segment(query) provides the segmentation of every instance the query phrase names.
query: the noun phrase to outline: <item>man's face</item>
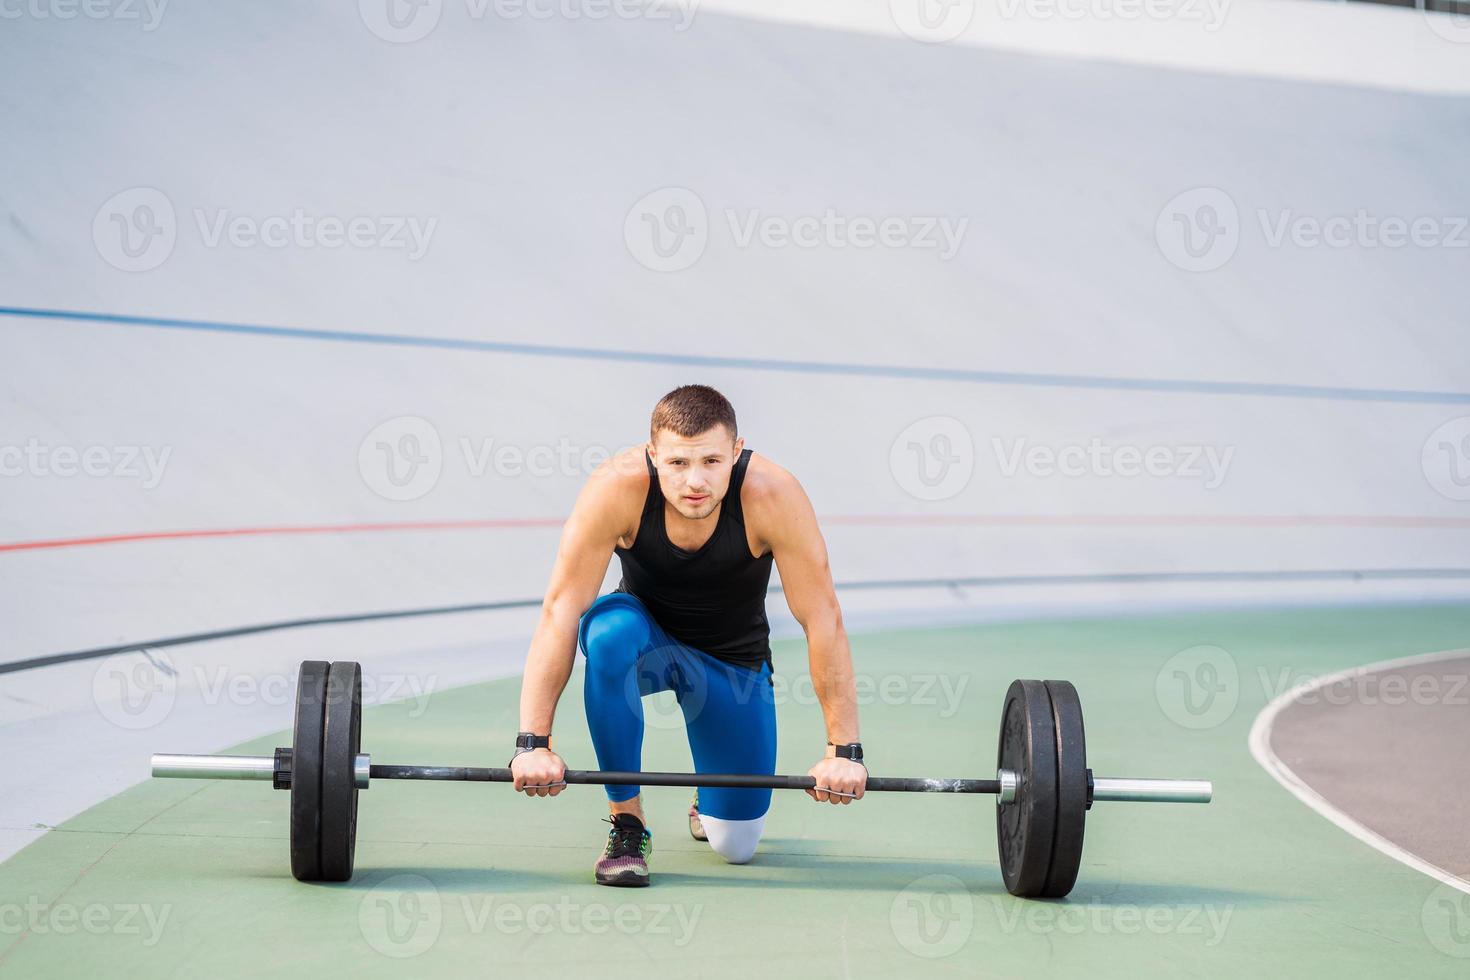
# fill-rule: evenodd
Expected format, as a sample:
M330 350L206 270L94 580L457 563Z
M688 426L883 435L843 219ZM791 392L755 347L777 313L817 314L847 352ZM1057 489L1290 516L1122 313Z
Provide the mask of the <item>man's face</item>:
M667 429L658 430L649 448L657 470L662 493L681 515L690 519L702 519L710 516L720 504L728 490L733 466L743 448L743 438L732 441L730 432L723 426L718 426L694 437L680 436Z

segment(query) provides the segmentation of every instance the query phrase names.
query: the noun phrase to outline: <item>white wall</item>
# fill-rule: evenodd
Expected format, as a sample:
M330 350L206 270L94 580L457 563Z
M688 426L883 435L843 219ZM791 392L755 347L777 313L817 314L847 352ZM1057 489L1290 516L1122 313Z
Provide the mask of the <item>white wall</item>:
M892 28L866 33L732 19L707 7L681 33L666 21L475 19L449 3L435 32L410 45L383 42L351 11L173 2L158 23L20 18L3 23L0 287L9 306L667 354L1102 378L1101 387L664 363L419 348L0 316L5 443L168 449L164 479L60 477L31 465L1 483L0 543L175 530L460 520L539 521L534 527L195 539L0 552L7 660L250 622L539 595L581 474L469 477L458 442L615 448L638 440L653 399L679 382L707 380L733 397L750 444L799 474L823 516L840 580L1187 571L1433 569L1463 565L1468 505L1435 492L1420 459L1429 433L1470 410L1464 247L1271 247L1258 215L1448 217L1470 213L1461 167L1470 137L1465 99L1269 78L1235 77L915 43ZM1192 478L1004 475L993 442L1085 446L1095 437L1110 446L1199 445L1234 454L1218 488ZM847 217L932 216L967 224L952 259L928 249L739 247L730 217L819 215L827 208ZM199 226L227 212L255 220L295 212L438 222L420 259L395 249L209 246ZM1241 63L1280 76L1280 36L1239 28L1280 11L1334 25L1345 73L1388 23L1421 36L1427 19L1414 11L1303 3L1235 8L1224 32ZM359 445L379 422L406 414L431 420L447 449L442 478L424 498L398 503L376 495L358 471ZM624 224L644 193L668 186L691 189L708 214L708 246L690 269L656 273L638 262ZM1219 187L1240 211L1238 250L1216 271L1184 272L1154 227L1176 193ZM1421 582L1081 587L987 593L981 604L1200 596L1424 594L1464 583ZM895 469L889 451L909 424L934 416L957 418L973 450L973 478L946 500L918 500L911 455ZM175 211L176 242L156 269L122 272L111 215L137 202L103 203L135 186L158 189ZM1445 87L1470 51L1443 38L1434 56L1411 59L1386 39L1407 88ZM1112 378L1242 384L1255 393L1141 390ZM1251 384L1351 389L1309 398ZM801 8L814 24L832 8Z

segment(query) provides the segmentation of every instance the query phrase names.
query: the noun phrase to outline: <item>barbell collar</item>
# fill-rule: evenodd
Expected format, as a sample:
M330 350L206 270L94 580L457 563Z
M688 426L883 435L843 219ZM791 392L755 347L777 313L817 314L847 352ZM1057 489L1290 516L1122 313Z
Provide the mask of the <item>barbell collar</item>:
M999 785L999 791L997 795L997 804L1004 806L1015 802L1019 781L1015 772L1007 769L1000 769L997 773L997 781Z

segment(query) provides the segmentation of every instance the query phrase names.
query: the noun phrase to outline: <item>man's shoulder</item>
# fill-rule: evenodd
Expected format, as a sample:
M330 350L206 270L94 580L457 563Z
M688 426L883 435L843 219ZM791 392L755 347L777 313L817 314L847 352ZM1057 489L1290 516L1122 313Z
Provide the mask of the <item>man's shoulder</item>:
M597 465L589 475L582 492L582 499L594 512L614 514L620 522L629 514L636 515L641 508L649 486L649 480L644 447L640 445L620 451Z
M790 502L805 499L805 493L798 479L790 472L765 456L752 452L742 487L741 498L742 507L756 517L781 513Z
M749 464L741 498L749 529L768 552L787 546L798 546L820 533L812 506L799 480L791 473L771 460L753 453Z
M646 449L645 444L638 444L618 451L597 465L590 475L596 477L611 476L624 484L642 483L646 485L648 476Z

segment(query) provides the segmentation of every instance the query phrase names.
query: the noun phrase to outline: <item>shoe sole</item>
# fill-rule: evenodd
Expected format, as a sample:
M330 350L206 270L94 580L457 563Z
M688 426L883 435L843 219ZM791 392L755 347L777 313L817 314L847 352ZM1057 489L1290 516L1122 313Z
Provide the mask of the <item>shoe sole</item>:
M612 876L596 875L596 883L613 887L647 887L650 883L648 877L628 874L621 874Z

